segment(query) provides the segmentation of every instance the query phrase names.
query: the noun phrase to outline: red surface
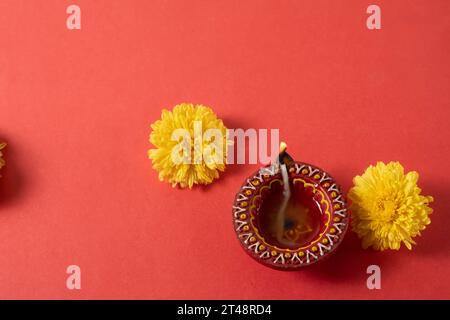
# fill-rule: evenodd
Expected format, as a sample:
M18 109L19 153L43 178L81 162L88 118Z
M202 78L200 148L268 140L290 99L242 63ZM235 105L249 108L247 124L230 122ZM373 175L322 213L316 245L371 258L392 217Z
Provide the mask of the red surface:
M8 142L7 167L0 182L0 298L264 298L268 299L351 298L450 298L449 216L450 198L449 162L450 44L450 1L376 1L382 8L382 30L370 31L366 28L366 8L372 1L105 1L75 1L82 8L82 31L67 31L65 9L72 1L47 0L33 1L3 0L0 4L0 135ZM348 191L352 177L377 160L400 160L408 170L418 170L423 193L434 195L432 223L423 233L414 251L382 252L363 251L356 236L350 232L333 258L301 272L285 273L260 266L242 251L232 228L230 207L243 178L255 170L256 166L231 166L221 180L205 189L175 190L159 181L147 157L149 124L159 118L161 109L183 101L211 105L229 127L280 128L282 139L288 142L290 153L301 161L313 163L331 173ZM366 289L366 267L372 263L382 266L382 290ZM67 265L78 264L82 271L82 290L65 289Z

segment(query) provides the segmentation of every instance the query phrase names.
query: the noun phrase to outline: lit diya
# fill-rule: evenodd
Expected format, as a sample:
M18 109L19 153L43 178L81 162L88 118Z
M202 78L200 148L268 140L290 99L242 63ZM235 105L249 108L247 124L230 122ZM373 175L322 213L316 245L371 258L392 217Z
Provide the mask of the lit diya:
M262 168L248 178L237 193L233 207L233 222L237 236L242 246L251 256L264 265L283 270L294 270L317 262L323 259L335 250L341 242L347 229L349 221L346 202L340 188L329 174L312 165L295 161L286 153L286 144L282 143L280 147L280 153L275 162L268 166Z

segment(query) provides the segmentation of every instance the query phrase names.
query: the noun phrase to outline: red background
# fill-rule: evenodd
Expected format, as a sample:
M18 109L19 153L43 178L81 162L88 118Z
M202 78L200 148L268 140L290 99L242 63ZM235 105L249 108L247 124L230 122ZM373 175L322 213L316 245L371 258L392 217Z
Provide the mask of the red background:
M382 30L369 31L366 27L366 9L373 1L255 1L130 1L120 0L75 1L82 9L82 30L67 31L65 10L72 1L41 0L37 1L4 0L0 2L0 136L9 143L6 155L8 165L0 182L0 298L256 298L272 299L347 298L450 298L450 268L448 231L450 196L449 164L450 40L450 1L375 1L382 9ZM423 192L434 196L432 220L413 251L379 252L361 250L358 238L350 231L341 247L330 260L299 272L285 273L261 266L246 255L235 238L231 222L231 207L235 193L245 178L258 166L230 166L221 179L206 189L177 190L159 181L147 157L149 125L159 118L161 110L184 101L210 105L230 128L278 128L292 155L299 160L316 164L332 174L348 191L353 177L378 160L399 160L407 170L418 170ZM80 265L82 273L82 289L71 291L65 287L67 265ZM366 267L371 264L381 265L382 290L366 289Z

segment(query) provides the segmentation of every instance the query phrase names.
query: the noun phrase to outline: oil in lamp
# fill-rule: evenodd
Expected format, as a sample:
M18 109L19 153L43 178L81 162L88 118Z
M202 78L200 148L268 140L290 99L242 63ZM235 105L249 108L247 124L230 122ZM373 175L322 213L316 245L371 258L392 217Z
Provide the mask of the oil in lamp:
M244 250L259 262L267 266L283 270L295 270L315 263L322 260L333 252L341 242L347 229L349 218L346 202L340 188L329 174L321 169L309 164L295 161L286 151L286 143L281 143L279 155L271 165L261 168L245 181L236 195L232 211L233 224L238 238Z

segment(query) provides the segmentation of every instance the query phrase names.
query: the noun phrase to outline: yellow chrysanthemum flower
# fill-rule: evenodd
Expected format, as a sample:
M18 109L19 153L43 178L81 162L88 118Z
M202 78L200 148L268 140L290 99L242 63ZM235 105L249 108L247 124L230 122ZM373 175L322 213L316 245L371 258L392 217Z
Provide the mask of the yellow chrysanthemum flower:
M394 249L398 250L402 242L410 250L415 243L412 238L418 235L431 222L429 216L433 210L427 205L433 201L433 197L420 195L421 190L417 185L419 175L416 171L408 172L405 176L403 166L398 162L391 162L387 164L379 161L376 166L371 166L367 168L363 175L354 177L354 185L349 192L349 198L352 202L352 229L362 240L363 248L372 247L376 250Z
M148 150L148 155L153 163L153 168L159 172L159 179L168 181L174 187L178 185L183 188L187 187L191 188L195 184L209 184L215 179L219 177L219 172L224 171L226 163L226 149L227 143L226 128L223 123L216 115L211 108L201 105L182 103L174 107L172 111L163 109L161 119L150 125L153 130L150 136L150 142L157 148ZM221 136L213 138L204 133L211 129ZM210 145L221 142L222 148L220 153ZM179 155L182 161L174 161L174 156ZM210 157L206 160L205 151L209 152ZM174 135L178 130L182 129L181 134Z
M5 161L2 156L3 156L3 154L1 150L5 148L6 147L6 143L0 143L0 169L5 165Z

